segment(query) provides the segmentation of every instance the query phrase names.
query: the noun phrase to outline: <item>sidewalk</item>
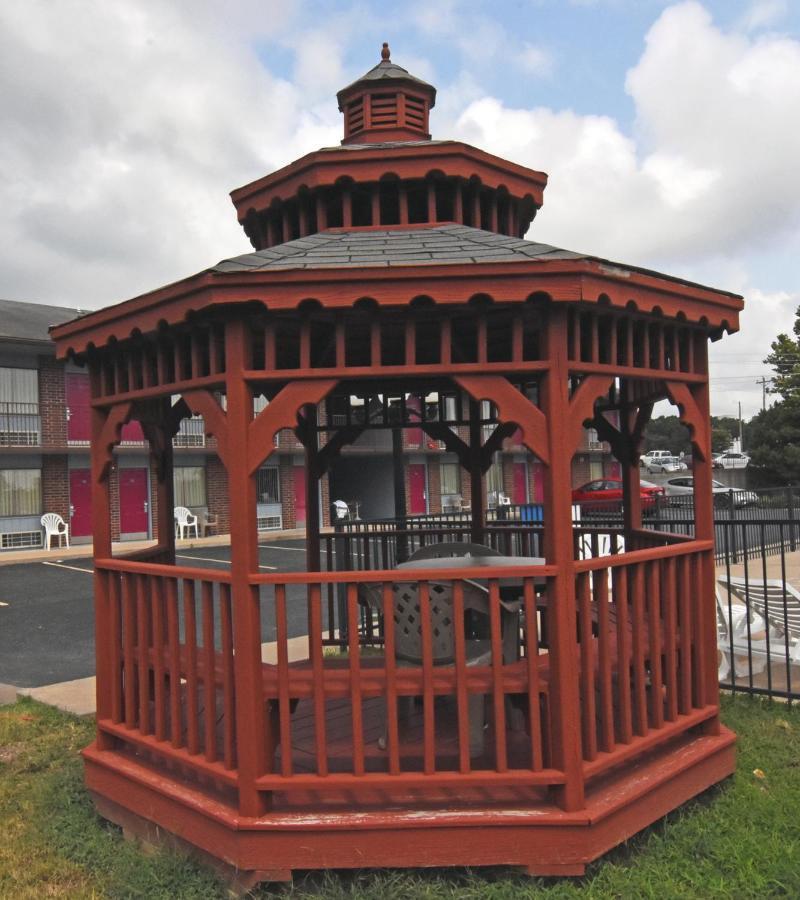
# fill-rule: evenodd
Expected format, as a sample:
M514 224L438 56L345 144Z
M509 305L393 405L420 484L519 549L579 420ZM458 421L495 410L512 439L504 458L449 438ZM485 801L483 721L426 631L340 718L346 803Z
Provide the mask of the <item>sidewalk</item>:
M81 679L37 687L17 688L0 684L0 704L14 702L14 696L27 696L40 702L79 716L92 715L96 712L96 678L93 676ZM288 653L289 663L308 658L308 636L299 636L288 640ZM277 642L262 643L262 662L277 665Z

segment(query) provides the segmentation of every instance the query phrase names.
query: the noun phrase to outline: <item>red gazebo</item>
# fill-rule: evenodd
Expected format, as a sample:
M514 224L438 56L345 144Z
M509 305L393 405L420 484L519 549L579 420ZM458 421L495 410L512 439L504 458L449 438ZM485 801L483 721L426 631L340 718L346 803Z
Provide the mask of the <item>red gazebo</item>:
M337 95L346 126L342 146L317 151L231 194L253 251L168 286L54 328L58 355L88 366L91 379L97 674L97 739L85 751L86 782L102 815L144 836L167 831L256 879L287 879L296 868L513 864L535 874L578 874L592 860L734 770L734 737L719 722L717 674L707 343L738 327L741 297L697 284L522 239L542 202L546 176L457 141L431 141L427 125L436 90L392 62L385 44L380 64ZM423 428L459 458L471 485L471 511L456 522L414 523L402 519L402 480L396 492L401 520L369 532L321 534L318 483L343 448L367 428ZM171 440L184 416L201 414L227 472L231 517L231 564L206 569L175 564ZM695 528L691 538L644 527L638 461L643 429L657 400L674 402L693 439ZM274 572L259 566L255 475L285 428L293 428L305 447L308 513L305 572ZM157 546L136 554L111 555L109 475L123 424L140 421L157 471ZM573 521L571 461L587 424L609 443L622 469L624 500L621 521ZM514 433L544 467L544 504L503 522L487 515L482 481L493 454ZM415 547L440 540L504 548L494 563L462 556L431 571ZM417 616L418 660L402 655L399 604Z

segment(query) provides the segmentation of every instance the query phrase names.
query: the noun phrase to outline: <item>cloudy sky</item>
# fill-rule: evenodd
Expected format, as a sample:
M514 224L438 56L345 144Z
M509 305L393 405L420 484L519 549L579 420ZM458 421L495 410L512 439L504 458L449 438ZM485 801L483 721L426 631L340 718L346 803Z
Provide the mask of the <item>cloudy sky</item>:
M748 416L762 404L757 378L770 372L761 362L776 332L790 329L800 296L800 2L793 0L501 0L494 2L406 0L402 23L395 6L369 0L227 0L4 0L0 5L0 297L88 308L100 307L175 280L248 249L227 192L321 146L337 145L342 133L334 92L378 62L381 41L390 41L393 60L438 86L433 136L458 138L550 174L545 203L528 236L548 243L658 269L744 294L748 303L739 334L713 346L713 412L734 415L740 399Z

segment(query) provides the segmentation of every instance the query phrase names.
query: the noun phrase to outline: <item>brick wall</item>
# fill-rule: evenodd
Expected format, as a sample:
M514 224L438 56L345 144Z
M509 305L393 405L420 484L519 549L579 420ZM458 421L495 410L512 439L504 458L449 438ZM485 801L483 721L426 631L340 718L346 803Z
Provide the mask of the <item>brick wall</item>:
M230 534L230 509L228 495L228 480L227 471L221 460L216 455L208 456L206 467L207 501L210 516L218 515L218 534Z
M294 484L292 457L282 455L279 459L279 470L280 492L283 515L283 528L292 529L296 527L296 502Z
M427 458L428 468L428 480L427 484L428 492L428 509L430 513L441 512L441 481L440 460L434 456Z
M64 366L51 357L41 355L38 359L39 373L38 379L39 395L39 403L42 432L42 446L47 447L62 447L66 445L67 437L65 379Z
M322 525L327 526L331 524L331 511L330 507L331 503L329 479L327 473L320 478L321 509Z
M68 464L66 455L44 456L42 460L42 511L48 513L53 512L61 516L68 525L70 523L69 510L69 485Z
M109 483L111 514L111 535L112 541L118 541L120 538L120 501L119 486L118 467L116 462L112 467L109 479Z

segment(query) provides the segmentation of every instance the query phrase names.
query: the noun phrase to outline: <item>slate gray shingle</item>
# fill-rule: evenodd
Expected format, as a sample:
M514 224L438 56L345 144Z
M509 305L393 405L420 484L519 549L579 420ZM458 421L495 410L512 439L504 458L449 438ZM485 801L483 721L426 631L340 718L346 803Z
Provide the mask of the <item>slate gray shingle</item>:
M220 262L212 271L223 272L302 268L306 269L348 265L362 267L422 263L456 264L475 261L495 261L504 262L525 261L539 257L566 259L580 259L586 256L545 245L456 224L443 224L431 227L373 231L327 231L274 246L266 250L249 253Z

